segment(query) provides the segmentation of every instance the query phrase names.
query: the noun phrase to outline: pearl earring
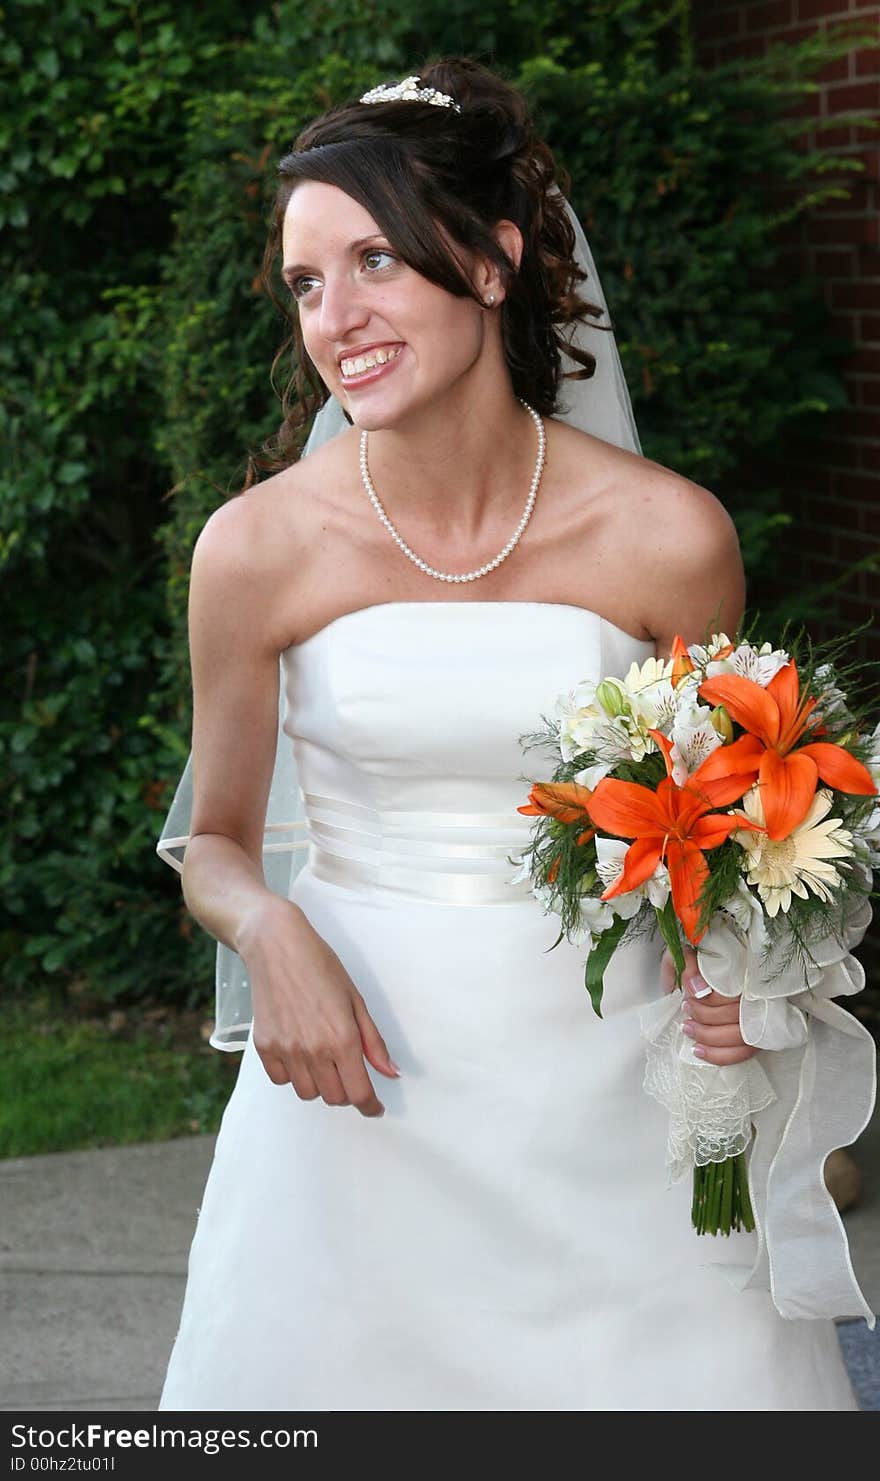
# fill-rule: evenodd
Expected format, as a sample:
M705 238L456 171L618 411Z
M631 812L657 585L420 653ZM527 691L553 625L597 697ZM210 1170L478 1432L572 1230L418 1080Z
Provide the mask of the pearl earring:
M494 293L490 293L486 302L488 307L494 306L495 301L495 297Z

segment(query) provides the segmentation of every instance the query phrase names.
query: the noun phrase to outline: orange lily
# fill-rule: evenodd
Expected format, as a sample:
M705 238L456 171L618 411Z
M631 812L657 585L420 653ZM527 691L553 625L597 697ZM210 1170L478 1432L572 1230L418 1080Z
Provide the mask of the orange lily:
M636 888L650 878L660 861L667 864L675 913L693 945L704 934L699 928L700 898L710 870L704 852L722 844L732 831L744 827L743 817L711 812L741 798L756 779L761 748L752 736L745 736L731 745L718 747L700 765L681 788L672 779L671 743L658 729L649 731L664 755L668 774L654 790L645 786L605 777L594 789L589 810L594 823L611 834L634 840L626 854L620 878L603 892L603 901Z
M765 687L737 674L724 674L707 680L700 686L700 695L714 705L723 704L733 718L757 740L762 748L758 777L767 831L772 840L783 840L803 821L812 803L819 778L837 791L860 795L875 795L877 791L869 769L838 744L818 741L797 747L817 702L814 697L802 697L796 665L792 660Z
M671 677L673 685L677 685L681 679L695 671L696 666L689 654L688 647L681 636L677 634L673 641L670 653L673 664ZM713 655L715 659L727 657L734 651L733 644L729 642L724 645Z
M681 679L694 671L695 666L689 654L687 646L680 635L675 635L670 654L673 664L671 677L673 685L677 685Z
M567 783L535 783L530 790L529 803L516 808L520 814L550 816L564 823L589 821L588 805L592 795L591 789L575 782ZM593 826L577 836L577 844L585 843L596 834Z

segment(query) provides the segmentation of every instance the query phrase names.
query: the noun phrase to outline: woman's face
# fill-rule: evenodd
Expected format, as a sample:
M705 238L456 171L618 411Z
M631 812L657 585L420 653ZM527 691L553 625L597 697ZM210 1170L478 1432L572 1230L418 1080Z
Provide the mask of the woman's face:
M469 297L459 297L428 281L398 257L368 211L336 186L307 180L294 187L283 225L283 275L297 303L305 348L328 390L336 395L356 425L366 430L395 426L408 415L433 402L471 370L485 345L486 317L479 304Z

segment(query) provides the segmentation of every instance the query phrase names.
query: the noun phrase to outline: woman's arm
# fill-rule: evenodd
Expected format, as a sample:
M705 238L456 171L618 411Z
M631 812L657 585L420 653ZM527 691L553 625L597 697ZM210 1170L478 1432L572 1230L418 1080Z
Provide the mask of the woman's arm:
M712 632L725 632L732 637L742 617L745 599L745 581L738 539L731 518L711 493L676 475L666 474L654 491L652 511L645 511L645 596L644 623L655 639L658 656L668 657L676 634L688 643L703 642ZM694 1053L712 1064L733 1064L751 1058L758 1051L743 1040L739 1026L740 998L727 998L709 989L699 973L695 951L686 947L683 981L686 1024L684 1030L694 1041ZM667 951L660 966L665 992L674 990L674 967Z
M191 835L183 865L183 891L186 904L200 925L237 952L251 920L271 902L262 869L262 839L277 738L279 660L266 617L271 601L266 572L261 570L259 529L253 513L240 498L217 509L201 532L194 551L190 584L189 629L193 692L193 800Z
M273 1083L291 1083L302 1100L321 1097L330 1105L353 1105L366 1116L384 1114L363 1059L392 1078L398 1073L362 997L340 961L297 905L269 890L261 868L264 825L276 749L280 639L272 627L281 606L281 586L291 562L277 559L278 535L263 501L244 495L214 512L198 539L193 557L190 597L190 644L193 686L193 804L191 834L183 865L183 892L188 907L201 926L243 956L250 978L254 1012L253 1043Z

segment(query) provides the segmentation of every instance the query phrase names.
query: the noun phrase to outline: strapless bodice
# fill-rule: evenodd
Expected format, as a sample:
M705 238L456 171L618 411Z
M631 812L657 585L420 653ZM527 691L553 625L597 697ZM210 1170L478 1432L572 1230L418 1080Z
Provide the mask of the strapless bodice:
M285 703L284 730L293 743L310 842L309 866L323 878L430 898L483 904L509 898L510 852L526 841L532 819L516 812L527 796L526 776L549 776L555 759L552 750L522 751L518 737L540 728L541 716L551 716L557 695L583 680L624 674L633 660L642 661L655 650L592 611L572 605L528 602L385 602L345 614L284 653Z

